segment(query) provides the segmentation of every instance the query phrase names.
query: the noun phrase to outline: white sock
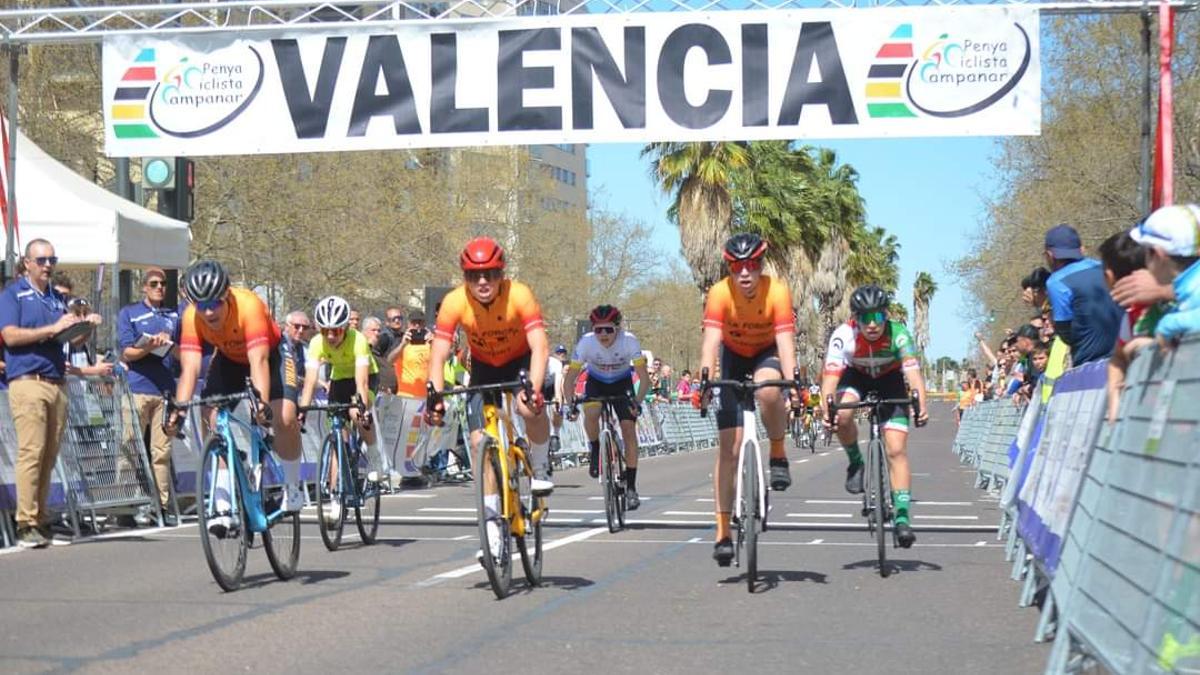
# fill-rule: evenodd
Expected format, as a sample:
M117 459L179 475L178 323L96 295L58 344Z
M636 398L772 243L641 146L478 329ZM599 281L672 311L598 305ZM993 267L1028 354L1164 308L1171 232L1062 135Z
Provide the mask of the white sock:
M484 495L484 505L485 515L490 518L499 516L500 510L499 494Z
M530 450L530 461L535 470L547 468L549 463L549 441L541 443L532 443Z
M216 477L216 486L214 492L217 510L228 510L230 506L230 472L226 469L218 469Z
M298 485L300 482L300 471L301 467L300 460L286 460L282 461L285 484L292 485Z

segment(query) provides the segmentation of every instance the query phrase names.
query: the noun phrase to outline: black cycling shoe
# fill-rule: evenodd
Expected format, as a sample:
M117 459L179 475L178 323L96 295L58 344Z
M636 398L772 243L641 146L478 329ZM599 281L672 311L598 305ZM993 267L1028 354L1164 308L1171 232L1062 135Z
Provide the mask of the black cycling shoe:
M777 464L775 460L771 460L769 470L770 486L773 491L786 491L791 484L790 470L786 460L784 460Z
M911 528L907 522L897 522L895 528L898 545L902 548L908 549L915 543L916 537Z
M599 478L600 469L599 462L599 451L597 450L591 453L590 452L588 474L593 479Z
M734 549L732 541L729 537L715 543L713 554L713 558L720 567L730 567L734 556Z
M855 494L859 494L863 493L863 488L864 464L860 463L849 465L847 469L847 475L845 483L845 488L848 493Z

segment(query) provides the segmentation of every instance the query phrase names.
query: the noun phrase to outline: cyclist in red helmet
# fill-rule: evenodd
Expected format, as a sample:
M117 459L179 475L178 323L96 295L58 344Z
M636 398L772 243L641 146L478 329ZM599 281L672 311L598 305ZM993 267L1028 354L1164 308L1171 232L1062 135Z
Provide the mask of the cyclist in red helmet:
M646 367L646 358L636 337L621 327L622 314L615 306L601 304L590 312L592 331L583 336L576 346L568 367L564 389L568 406L574 397L574 382L585 367L588 374L585 387L585 396L610 396L633 395L632 374L636 371L639 377L636 397L614 405L619 420L626 454L626 472L623 478L626 490L627 509L634 510L641 504L636 487L638 450L635 419L639 411L638 402L644 399L650 380ZM599 477L599 427L600 405L584 406L584 428L589 442L590 456L589 474L593 478Z
M549 343L539 305L527 285L505 277L505 254L503 248L490 237L477 237L467 242L459 258L465 282L445 296L436 319L429 371L430 381L438 392L444 389L443 366L449 357L456 330L461 326L466 334L471 354L470 381L474 386L515 381L520 370L526 370L534 392L532 400L526 398L524 392L517 392L517 411L523 419L531 446L531 461L535 474L531 489L538 494L548 494L554 489L549 477L549 424L542 392L549 352ZM483 398L477 395L468 398L468 420L473 448L478 446L484 425L482 414ZM445 408L440 404L427 412L428 421L439 425ZM499 511L499 495L489 495L486 507Z

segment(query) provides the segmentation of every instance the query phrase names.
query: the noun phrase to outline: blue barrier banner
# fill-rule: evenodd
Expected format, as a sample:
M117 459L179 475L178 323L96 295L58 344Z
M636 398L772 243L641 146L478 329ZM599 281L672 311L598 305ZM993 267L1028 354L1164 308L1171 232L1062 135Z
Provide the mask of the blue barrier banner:
M1018 532L1049 575L1053 575L1061 552L1062 542L1090 451L1102 425L1105 408L1105 386L1107 378L1107 361L1088 364L1068 371L1057 381L1047 409L1043 427L1046 431L1030 449L1032 459L1018 494Z

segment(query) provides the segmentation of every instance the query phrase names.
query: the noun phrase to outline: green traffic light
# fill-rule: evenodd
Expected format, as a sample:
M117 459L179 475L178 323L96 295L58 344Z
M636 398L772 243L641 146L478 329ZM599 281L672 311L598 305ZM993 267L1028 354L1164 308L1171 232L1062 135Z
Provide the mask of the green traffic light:
M166 185L171 180L172 168L167 160L157 158L147 161L143 166L143 172L148 184L158 187Z

